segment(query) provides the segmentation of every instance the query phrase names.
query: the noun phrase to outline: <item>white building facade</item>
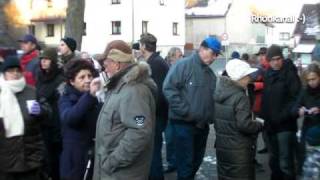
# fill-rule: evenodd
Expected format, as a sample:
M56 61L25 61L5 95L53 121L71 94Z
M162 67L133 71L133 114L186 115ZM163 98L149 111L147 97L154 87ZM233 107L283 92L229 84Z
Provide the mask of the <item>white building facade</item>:
M86 34L83 38L82 43L82 51L86 51L92 54L97 53L102 53L109 42L113 40L122 40L130 44L138 41L142 33L147 32L155 35L158 39L157 46L157 51L160 51L162 56L165 56L168 51L171 47L179 47L183 49L185 42L185 15L184 10L185 4L185 0L96 0L92 1L87 0L85 12Z

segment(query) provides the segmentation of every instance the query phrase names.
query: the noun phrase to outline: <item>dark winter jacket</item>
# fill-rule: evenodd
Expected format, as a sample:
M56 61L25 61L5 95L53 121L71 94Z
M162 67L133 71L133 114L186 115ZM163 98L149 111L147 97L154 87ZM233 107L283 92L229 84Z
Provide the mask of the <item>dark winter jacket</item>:
M168 65L165 61L159 54L160 53L153 53L149 58L147 61L151 69L151 77L155 82L157 85L158 89L158 93L156 107L157 107L156 110L157 117L159 117L166 120L168 119L168 104L163 93L162 87L163 85L163 83L169 70L169 66Z
M76 53L72 53L68 55L61 55L59 61L59 65L60 67L64 67L64 65L68 63L68 62L77 58L79 58L74 54Z
M47 73L44 71L40 70L37 74L36 93L38 102L40 102L42 108L45 112L43 119L42 125L44 136L46 142L61 142L60 125L60 120L58 106L58 101L60 96L58 91L58 87L62 84L64 80L63 73L61 69L54 69L53 72Z
M155 98L157 95L157 89L156 85L149 75L149 66L144 62L132 65L113 76L107 85L108 90L106 100L99 117L97 128L95 155L94 180L147 180L148 178L152 158L155 122L156 116L156 107Z
M82 179L84 174L87 160L87 154L89 150L94 145L93 140L95 136L96 123L101 106L98 102L96 98L92 96L89 92L82 93L77 90L71 85L67 84L65 87L65 91L59 100L59 108L61 124L62 137L63 145L63 149L61 157L60 169L61 177L74 180L78 179Z
M24 76L27 84L32 86L34 87L36 83L36 76L37 72L39 69L39 57L38 59L39 54L38 50L34 50L30 52L25 54L21 57L20 64Z
M215 118L214 125L216 133L216 140L215 144L218 164L218 173L219 179L233 179L231 180L244 179L248 180L254 179L254 168L255 146L257 134L262 128L262 124L253 120L249 99L244 88L238 85L233 81L226 77L221 77L217 86L217 89L215 93Z
M208 65L204 64L201 60L197 52L193 53L195 54L178 61L170 70L164 82L163 91L169 103L169 119L174 123L190 123L195 124L199 127L203 127L209 123L212 123L214 118L214 94L216 82L216 77Z
M292 116L292 110L300 92L301 84L300 80L298 76L296 67L294 65L291 60L284 60L282 69L277 71L272 70L270 67L265 74L264 79L265 80L263 93L262 104L262 109L261 116L265 121L265 125L268 132L297 131L297 122L296 124L297 116Z
M294 115L298 115L299 109L304 106L305 108L310 109L314 107L316 107L320 108L320 86L317 88L310 88L308 85L307 87L303 89L300 93L299 97L292 111ZM302 130L303 131L303 135L306 131L306 130L312 127L320 125L320 114L314 115L310 115L306 114L304 118Z
M0 172L24 172L36 169L41 167L44 156L44 145L41 134L41 126L40 128L41 121L38 117L29 115L26 104L26 100L35 100L36 98L35 90L32 87L26 86L24 90L16 94L17 99L23 116L24 124L25 131L23 136L19 136L8 138L1 132L4 132L4 125L2 119L0 119Z

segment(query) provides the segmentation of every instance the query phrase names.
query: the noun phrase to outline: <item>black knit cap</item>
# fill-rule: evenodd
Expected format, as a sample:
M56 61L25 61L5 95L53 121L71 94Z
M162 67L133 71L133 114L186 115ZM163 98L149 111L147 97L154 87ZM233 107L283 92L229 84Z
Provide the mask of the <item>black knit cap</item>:
M76 42L73 38L67 37L60 39L65 42L65 43L69 48L73 53L75 51L77 47L77 43Z
M267 53L266 56L268 61L271 61L272 58L278 56L282 57L283 58L282 50L280 46L276 45L272 45L267 49Z
M18 58L16 57L18 56L7 56L4 61L2 66L1 71L4 72L11 68L15 68L16 67L21 69L20 63Z

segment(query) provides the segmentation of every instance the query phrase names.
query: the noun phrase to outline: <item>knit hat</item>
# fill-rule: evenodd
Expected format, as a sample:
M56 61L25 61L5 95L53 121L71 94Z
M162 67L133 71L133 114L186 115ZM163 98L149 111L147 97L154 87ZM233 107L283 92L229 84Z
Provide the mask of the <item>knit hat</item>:
M134 62L134 58L132 54L127 54L117 49L111 49L107 57L109 59L111 59L116 62L125 63L130 63Z
M220 54L221 48L221 42L216 38L210 37L208 37L202 41L201 46L208 48L209 48L214 52L218 54Z
M306 140L309 145L314 146L320 146L320 127L318 126L314 127L313 127L307 130L306 135Z
M21 69L21 68L19 60L16 56L7 56L4 61L2 67L1 71L4 72L11 68L17 67Z
M60 39L65 42L65 43L69 48L73 53L76 49L77 45L76 41L72 38L68 37L64 37L66 38Z
M240 57L240 56L239 52L235 51L233 51L231 55L231 58L234 59L239 59Z
M243 61L238 59L236 59L229 61L226 65L226 70L228 75L232 80L237 81L250 74L258 70L257 68L251 68L249 64Z
M276 45L272 45L268 48L267 52L266 57L267 55L267 60L270 61L273 57L278 56L282 57L283 59L283 56L282 51L280 46Z
M58 56L57 52L55 48L46 48L41 54L39 58L41 59L46 58L52 61L57 61Z

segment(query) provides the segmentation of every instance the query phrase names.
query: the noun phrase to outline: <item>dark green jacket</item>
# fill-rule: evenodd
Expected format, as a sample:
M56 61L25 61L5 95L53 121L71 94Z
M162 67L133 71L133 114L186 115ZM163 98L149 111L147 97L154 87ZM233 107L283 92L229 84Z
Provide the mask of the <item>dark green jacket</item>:
M111 78L107 86L108 89L105 102L98 119L96 133L95 159L94 174L94 180L147 180L150 168L153 149L153 145L156 110L155 96L157 95L157 89L155 83L150 77L149 66L144 62L139 62L141 63L132 65Z
M235 180L240 179L254 179L254 167L255 145L257 134L262 128L262 124L254 120L253 121L249 99L249 98L246 94L246 90L227 77L221 77L219 81L215 95L215 115L216 113L214 124L216 135L216 152L218 164L218 173L219 179L231 179Z

